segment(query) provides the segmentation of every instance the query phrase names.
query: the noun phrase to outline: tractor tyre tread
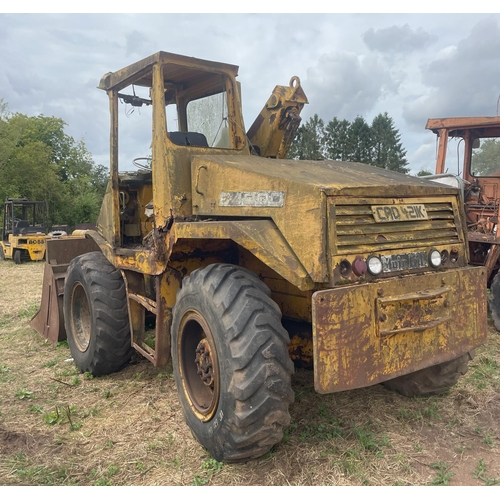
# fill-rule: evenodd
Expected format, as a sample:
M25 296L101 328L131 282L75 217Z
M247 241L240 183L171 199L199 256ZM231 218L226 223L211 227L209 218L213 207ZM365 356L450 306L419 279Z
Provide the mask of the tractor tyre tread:
M68 341L74 360L81 372L89 372L96 377L118 371L124 367L130 359L132 353L126 291L122 275L107 259L100 251L87 253L77 257L71 261L67 274L64 301L64 312ZM75 280L80 282L84 288L89 298L91 311L91 338L89 346L85 352L81 352L74 342L71 330L70 312L71 287Z
M219 461L238 462L256 458L266 453L283 438L283 430L290 424L289 405L295 400L290 380L294 367L288 353L289 336L281 323L281 310L270 297L270 289L253 273L238 266L226 264L213 264L192 272L183 282L177 294L177 303L174 308L172 327L172 356L176 381L186 419L195 437ZM224 367L220 369L221 393L216 415L224 414L222 422L216 429L206 432L212 422L202 422L192 413L181 388L176 349L177 332L182 316L187 309L199 307L203 314L209 301L213 310L212 316L218 324L212 325L216 338L219 360L223 359Z
M474 357L474 351L470 351L455 359L436 365L384 382L383 385L388 389L399 393L406 397L438 395L442 394L455 385L461 376L467 373L469 360Z

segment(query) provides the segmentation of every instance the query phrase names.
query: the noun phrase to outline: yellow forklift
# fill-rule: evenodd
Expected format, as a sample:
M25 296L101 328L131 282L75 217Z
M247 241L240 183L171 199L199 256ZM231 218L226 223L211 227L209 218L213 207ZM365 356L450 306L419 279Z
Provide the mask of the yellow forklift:
M7 198L4 204L3 214L2 237L0 244L0 260L12 259L17 265L24 261L39 261L44 259L45 253L45 240L48 239L45 220L45 203L42 201L30 201L25 198Z

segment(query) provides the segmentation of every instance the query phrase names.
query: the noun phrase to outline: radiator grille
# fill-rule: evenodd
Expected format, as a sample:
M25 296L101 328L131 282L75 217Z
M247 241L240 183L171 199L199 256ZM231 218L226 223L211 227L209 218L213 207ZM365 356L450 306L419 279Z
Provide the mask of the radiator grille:
M335 206L335 223L337 252L341 254L364 253L375 253L386 250L438 245L455 244L460 242L453 209L452 202L434 202L424 203L429 220L420 220L376 223L372 213L371 204L365 205L353 205L341 204ZM381 204L374 201L373 205Z

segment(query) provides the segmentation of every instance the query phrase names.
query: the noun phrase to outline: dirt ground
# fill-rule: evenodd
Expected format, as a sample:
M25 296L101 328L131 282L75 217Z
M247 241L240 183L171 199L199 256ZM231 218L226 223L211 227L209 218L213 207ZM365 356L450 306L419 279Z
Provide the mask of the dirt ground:
M270 486L301 485L348 486L434 485L475 486L500 484L500 337L491 324L487 343L478 349L466 375L446 395L423 398L406 398L379 386L328 395L314 393L312 372L298 369L293 378L295 402L291 409L292 421L283 441L262 458L242 464L226 464L214 461L193 438L183 418L170 366L158 369L138 355L121 372L95 379L76 370L66 343L52 346L27 325L38 308L40 299L43 263L29 263L18 266L4 260L0 265L0 485L172 485L261 485Z

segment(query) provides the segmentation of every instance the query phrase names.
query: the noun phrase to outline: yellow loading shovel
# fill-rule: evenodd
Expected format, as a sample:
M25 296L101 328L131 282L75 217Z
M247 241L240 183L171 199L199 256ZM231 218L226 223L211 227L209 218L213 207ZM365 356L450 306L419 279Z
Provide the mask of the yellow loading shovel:
M98 250L98 246L91 238L69 237L70 238L52 239L46 240L46 257L42 289L42 295L40 309L31 319L30 326L50 342L54 344L67 338L64 324L63 309L64 286L68 267L72 259L82 254Z

